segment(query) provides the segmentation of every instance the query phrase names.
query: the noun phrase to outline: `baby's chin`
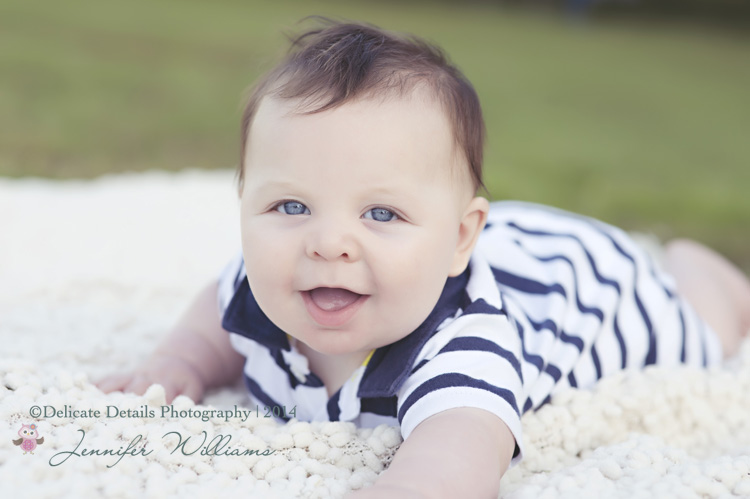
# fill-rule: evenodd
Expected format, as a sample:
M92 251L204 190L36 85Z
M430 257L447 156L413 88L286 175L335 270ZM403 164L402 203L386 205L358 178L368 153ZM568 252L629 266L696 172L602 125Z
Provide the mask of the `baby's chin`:
M297 339L297 345L312 351L318 354L328 356L349 356L361 353L365 355L377 347L366 343L346 341L342 336L349 333L333 330L313 332L302 336L305 340Z

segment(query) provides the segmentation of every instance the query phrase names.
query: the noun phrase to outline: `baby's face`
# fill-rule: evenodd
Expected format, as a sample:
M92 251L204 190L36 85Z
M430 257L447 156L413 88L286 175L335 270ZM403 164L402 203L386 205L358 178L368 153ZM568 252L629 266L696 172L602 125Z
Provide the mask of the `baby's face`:
M460 273L466 267L456 256L461 220L472 195L469 181L456 172L465 167L455 154L449 124L439 106L418 95L412 98L381 101L361 100L328 111L307 115L295 113L294 102L265 98L259 108L248 137L244 186L241 196L241 226L243 250L249 285L261 309L279 328L321 354L364 358L371 349L395 342L409 334L427 317L437 301L448 276Z

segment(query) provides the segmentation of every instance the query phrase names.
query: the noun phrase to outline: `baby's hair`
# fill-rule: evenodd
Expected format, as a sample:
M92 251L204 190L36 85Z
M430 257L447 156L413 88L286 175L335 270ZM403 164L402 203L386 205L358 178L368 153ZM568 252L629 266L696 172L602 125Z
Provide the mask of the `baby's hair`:
M451 64L441 49L416 37L394 34L371 25L355 23L341 23L317 17L323 23L323 27L310 30L292 39L291 51L282 62L260 79L253 89L243 112L241 134L241 155L237 176L240 193L244 182L244 161L250 127L262 99L267 96L284 99L300 99L305 115L332 109L357 98L394 95L403 96L424 84L443 107L452 128L456 145L467 161L474 190L484 187L482 179L482 166L485 129L479 99L472 85L456 67Z

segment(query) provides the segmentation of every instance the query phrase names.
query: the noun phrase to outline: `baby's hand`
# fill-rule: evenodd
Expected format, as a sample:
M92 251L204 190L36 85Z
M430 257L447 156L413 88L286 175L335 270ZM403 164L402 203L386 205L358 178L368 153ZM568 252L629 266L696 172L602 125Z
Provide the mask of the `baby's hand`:
M116 391L130 392L141 395L153 384L161 384L165 390L166 402L170 404L177 395L184 395L190 398L195 402L199 402L202 398L205 390L204 384L197 369L188 361L176 356L160 354L154 354L151 358L140 366L133 372L110 375L95 383L105 393Z

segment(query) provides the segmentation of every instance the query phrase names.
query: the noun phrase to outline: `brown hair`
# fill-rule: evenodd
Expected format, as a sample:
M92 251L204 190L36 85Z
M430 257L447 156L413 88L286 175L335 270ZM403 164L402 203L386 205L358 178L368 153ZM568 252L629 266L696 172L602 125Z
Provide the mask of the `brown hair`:
M451 64L442 50L418 38L402 36L384 31L374 26L355 23L339 23L319 18L325 24L322 28L310 30L292 40L290 52L284 60L256 84L245 107L242 118L241 155L237 175L240 193L244 182L244 160L249 130L263 96L271 96L284 99L300 99L309 106L306 115L334 108L359 97L391 93L403 95L411 91L420 84L426 84L444 108L453 130L457 146L467 160L474 190L484 187L482 179L482 165L485 128L478 96L471 84L456 67Z

